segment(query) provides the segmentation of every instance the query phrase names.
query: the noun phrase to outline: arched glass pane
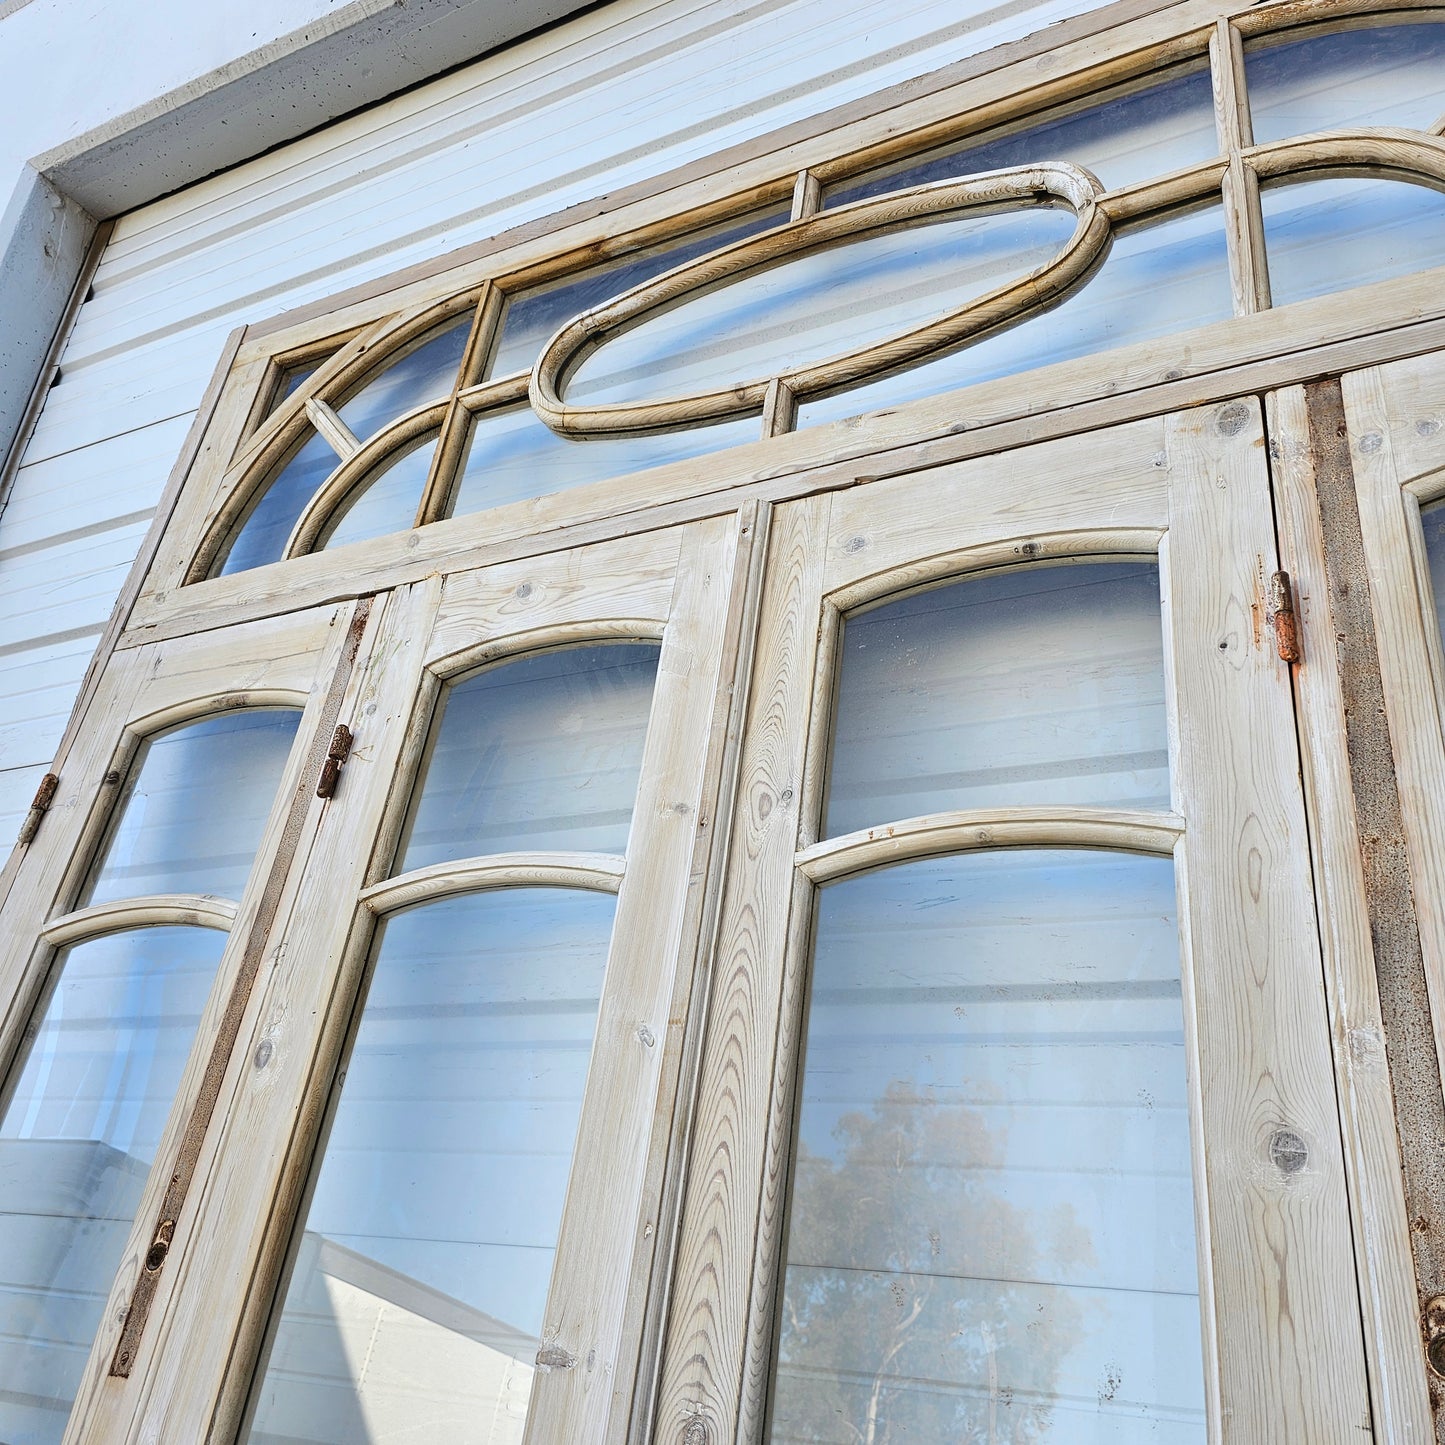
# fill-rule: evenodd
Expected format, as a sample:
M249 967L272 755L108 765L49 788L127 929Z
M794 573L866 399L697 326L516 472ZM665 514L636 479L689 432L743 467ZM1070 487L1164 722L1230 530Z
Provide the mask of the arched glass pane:
M429 1445L478 1441L512 1445L521 1440L595 1028L613 912L612 896L555 889L509 889L448 899L395 917L385 925L377 962L268 1364L259 1384L251 1441L302 1440L340 1445L414 1437L420 1420Z
M288 539L304 509L329 475L341 463L338 455L325 440L313 432L301 449L271 481L238 529L223 558L219 575L228 575L281 560Z
M435 336L379 373L336 410L355 436L363 440L413 407L445 397L455 388L473 317L469 311Z
M1226 244L1220 206L1214 205L1116 236L1101 269L1056 307L938 359L893 376L800 407L800 428L885 408L960 387L1228 319L1233 315Z
M451 513L460 516L653 467L760 439L760 423L757 416L644 437L616 437L576 440L559 436L537 418L528 407L480 416L474 425Z
M1092 171L1108 189L1153 179L1215 156L1218 152L1210 75L1205 67L1082 109L1037 122L1024 129L967 141L829 191L825 203L830 207L915 185L1041 161L1068 161Z
M985 574L904 598L847 619L844 629L825 822L827 837L941 810L1041 804L1168 808L1169 785L1159 580L1156 564L1088 562Z
M566 389L565 400L580 405L660 400L765 377L890 338L935 320L1059 255L1077 226L1071 211L1030 207L999 215L951 219L864 237L743 278L681 304L605 342L581 364Z
M1314 132L1360 126L1391 126L1427 130L1445 113L1445 23L1429 22L1344 30L1305 38L1255 42L1246 47L1246 72L1254 139L1261 144Z
M919 861L847 879L820 892L774 1375L771 1442L852 1445L866 1437L902 1442L1026 1441L1033 1445L1202 1445L1206 1438L1184 1032L1171 861L1078 850L1020 850Z
M145 742L133 765L119 805L119 812L83 902L98 903L144 895L174 893L206 894L240 900L301 716L294 709L248 709L218 715L167 732Z
M659 654L656 644L599 644L535 654L492 667L447 690L397 872L499 851L558 850L622 853L626 847Z
M226 943L226 934L193 927L162 927L115 934L73 946L56 961L57 979L0 1125L0 1440L50 1445L60 1440L189 1052Z
M1412 273L1445 264L1445 196L1424 186L1389 180L1340 178L1266 188L1261 195L1272 298L1279 305Z
M330 528L323 546L330 548L406 530L413 526L429 472L437 440L432 438L373 474L368 481L354 491Z
M760 212L679 239L658 249L566 281L556 282L516 296L509 304L490 374L498 378L531 368L547 340L575 316L700 255L788 221L787 209Z

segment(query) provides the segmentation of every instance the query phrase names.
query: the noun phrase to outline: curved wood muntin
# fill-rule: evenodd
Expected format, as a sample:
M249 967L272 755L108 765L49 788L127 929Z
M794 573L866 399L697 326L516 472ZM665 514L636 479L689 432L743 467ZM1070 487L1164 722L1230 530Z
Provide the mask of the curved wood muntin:
M417 905L464 893L515 887L563 887L617 893L626 869L624 859L613 855L566 852L511 852L429 865L371 885L360 893L361 901L373 915L384 916Z
M891 822L814 843L797 851L795 866L814 884L824 884L860 871L919 858L973 851L1028 847L1100 849L1169 856L1184 833L1183 819L1173 813L1086 807L1009 807L988 809L950 810Z
M1106 247L1110 226L1096 205L1103 188L1095 176L1069 162L1017 167L963 179L930 183L809 215L697 258L572 319L546 345L533 368L528 394L535 413L555 431L568 436L632 434L742 415L760 409L775 379L801 399L841 390L914 363L992 327L1042 307L1090 271ZM760 271L876 233L958 217L991 215L1039 206L1066 207L1076 215L1075 233L1052 260L923 326L791 371L745 380L723 389L649 402L577 408L560 395L565 382L588 353L667 308Z
M169 894L137 897L98 904L70 912L45 924L40 931L42 939L53 946L60 947L107 934L136 929L169 925L196 926L229 932L237 914L237 905L232 901L212 895Z

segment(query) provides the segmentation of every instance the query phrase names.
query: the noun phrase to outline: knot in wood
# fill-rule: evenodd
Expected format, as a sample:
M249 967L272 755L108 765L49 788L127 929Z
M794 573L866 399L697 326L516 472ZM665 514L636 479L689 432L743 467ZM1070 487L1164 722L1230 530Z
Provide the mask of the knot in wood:
M706 1425L702 1419L694 1417L685 1427L680 1438L680 1445L708 1445L708 1433Z
M1237 401L1223 406L1216 415L1216 422L1219 432L1226 436L1234 436L1243 430L1250 420L1251 410L1248 404Z
M1297 1132L1287 1129L1279 1129L1270 1137L1269 1150L1271 1160L1281 1172L1288 1175L1300 1172L1307 1165L1309 1152L1305 1142Z

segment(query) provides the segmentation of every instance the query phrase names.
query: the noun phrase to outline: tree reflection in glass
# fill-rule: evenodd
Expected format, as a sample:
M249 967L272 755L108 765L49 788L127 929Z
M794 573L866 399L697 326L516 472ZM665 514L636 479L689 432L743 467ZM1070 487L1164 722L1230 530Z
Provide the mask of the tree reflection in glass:
M943 1441L1065 1445L1203 1442L1205 1429L1182 1016L1172 870L1169 860L1084 851L1018 850L914 862L854 877L823 890L820 900L783 1282L770 1441L878 1445Z

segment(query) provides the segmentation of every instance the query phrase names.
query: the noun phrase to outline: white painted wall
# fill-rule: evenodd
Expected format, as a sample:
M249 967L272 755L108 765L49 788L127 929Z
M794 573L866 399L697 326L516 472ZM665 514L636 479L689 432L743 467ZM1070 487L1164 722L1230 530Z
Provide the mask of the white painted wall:
M27 161L260 48L290 32L348 8L345 0L218 0L200 5L183 0L32 0L0 18L0 97L4 97L0 141L0 196L10 196Z
M60 737L82 675L229 330L510 227L1096 7L1099 0L1031 0L994 7L971 0L640 0L619 0L512 48L121 218L78 322L0 523L0 846L9 839ZM326 0L236 0L183 9L175 0L36 0L0 21L0 96L13 84L50 118L27 118L22 138L0 132L0 183L37 148L137 104L143 91L171 84L283 25L330 10ZM89 59L63 58L54 77L44 57L83 47Z

